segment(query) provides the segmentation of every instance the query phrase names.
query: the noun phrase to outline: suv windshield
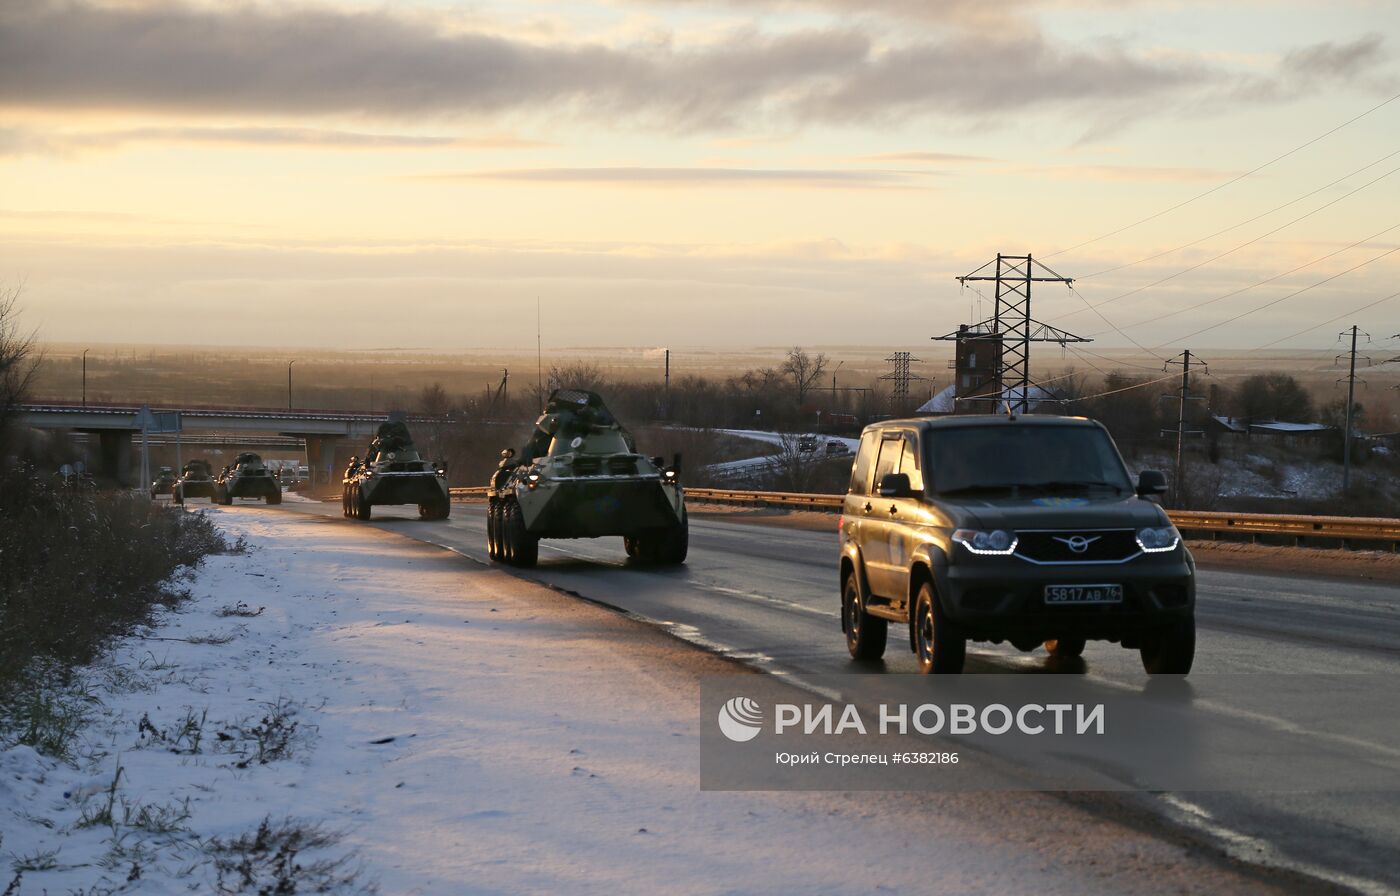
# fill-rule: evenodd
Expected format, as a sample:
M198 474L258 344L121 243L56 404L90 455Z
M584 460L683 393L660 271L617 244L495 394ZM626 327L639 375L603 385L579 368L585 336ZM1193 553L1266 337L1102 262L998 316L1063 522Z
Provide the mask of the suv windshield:
M1123 494L1133 490L1121 460L1106 433L1094 426L977 426L929 430L924 433L926 478L934 492L941 495L1028 491L1036 492L1110 490Z

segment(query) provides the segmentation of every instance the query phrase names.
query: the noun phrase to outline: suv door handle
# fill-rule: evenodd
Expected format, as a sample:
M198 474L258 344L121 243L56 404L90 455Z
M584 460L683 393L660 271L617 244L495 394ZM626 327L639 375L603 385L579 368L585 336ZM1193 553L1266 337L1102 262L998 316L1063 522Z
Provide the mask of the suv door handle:
M864 512L869 515L873 508L871 503L867 502L864 506Z
M897 515L898 507L892 504L888 512L892 515Z

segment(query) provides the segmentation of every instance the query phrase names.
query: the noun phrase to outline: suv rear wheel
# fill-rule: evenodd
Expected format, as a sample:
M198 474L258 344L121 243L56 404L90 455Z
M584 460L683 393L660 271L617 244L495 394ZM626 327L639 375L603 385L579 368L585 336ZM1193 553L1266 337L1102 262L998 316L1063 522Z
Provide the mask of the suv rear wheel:
M884 655L887 644L888 623L886 619L872 616L867 613L858 585L856 574L850 571L846 576L843 588L843 618L848 650L853 659L865 661L879 659Z
M1140 648L1140 654L1145 671L1150 675L1164 674L1187 675L1190 671L1193 663L1195 646L1195 628L1194 617L1190 617L1158 630L1145 637Z
M919 589L911 622L913 633L913 642L920 672L926 674L955 674L961 672L965 661L966 641L951 622L946 618L930 584L926 582Z

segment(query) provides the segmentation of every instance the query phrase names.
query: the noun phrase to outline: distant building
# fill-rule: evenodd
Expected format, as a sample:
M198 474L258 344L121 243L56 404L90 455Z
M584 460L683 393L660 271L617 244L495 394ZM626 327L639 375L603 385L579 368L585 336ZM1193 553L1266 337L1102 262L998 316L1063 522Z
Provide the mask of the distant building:
M1321 423L1301 423L1266 420L1251 420L1243 418L1219 415L1211 415L1209 425L1219 433L1250 435L1258 434L1263 435L1300 437L1318 436L1334 431L1336 427Z
M985 329L982 325L965 325L959 325L955 347L955 358L952 365L955 374L951 394L957 399L948 410L935 413L986 413L992 410L990 399L1001 390L1000 372L1003 364L1003 334ZM925 407L937 400L939 396L935 396ZM918 413L927 413L921 409Z
M983 400L972 402L958 401L963 396L957 395L957 383L943 389L915 411L919 415L939 415L975 413L1002 413L1007 403L1015 407L1020 406L1022 397L1020 387L1011 387L1001 390L1000 396L993 389L982 393ZM1058 412L1059 396L1041 387L1033 385L1027 390L1029 399L1026 404L1030 412L1047 411Z

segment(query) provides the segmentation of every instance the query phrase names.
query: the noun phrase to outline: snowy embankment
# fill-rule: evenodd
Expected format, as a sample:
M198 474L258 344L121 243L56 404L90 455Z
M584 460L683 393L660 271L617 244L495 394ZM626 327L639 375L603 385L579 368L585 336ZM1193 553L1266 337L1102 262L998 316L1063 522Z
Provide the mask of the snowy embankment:
M734 478L751 476L781 466L785 440L795 440L797 436L773 432L749 430L721 429L714 432L750 440L770 446L771 451L758 456L714 464L709 467L709 472L721 478ZM834 436L822 436L818 438L819 448L808 455L810 461L822 460L828 457L826 446L827 442L838 442L845 446L847 454L835 456L851 457L859 444L859 439Z
M374 529L259 506L209 510L230 537L247 537L249 553L210 558L191 583L191 601L115 647L103 664L84 671L88 720L73 740L71 763L40 756L25 746L0 750L0 893L350 892L376 884L385 893L664 893L927 892L931 880L944 892L1124 893L1176 888L1241 891L1256 885L1171 843L1037 795L970 795L705 793L698 791L698 675L734 672L734 667L645 625L423 544Z

